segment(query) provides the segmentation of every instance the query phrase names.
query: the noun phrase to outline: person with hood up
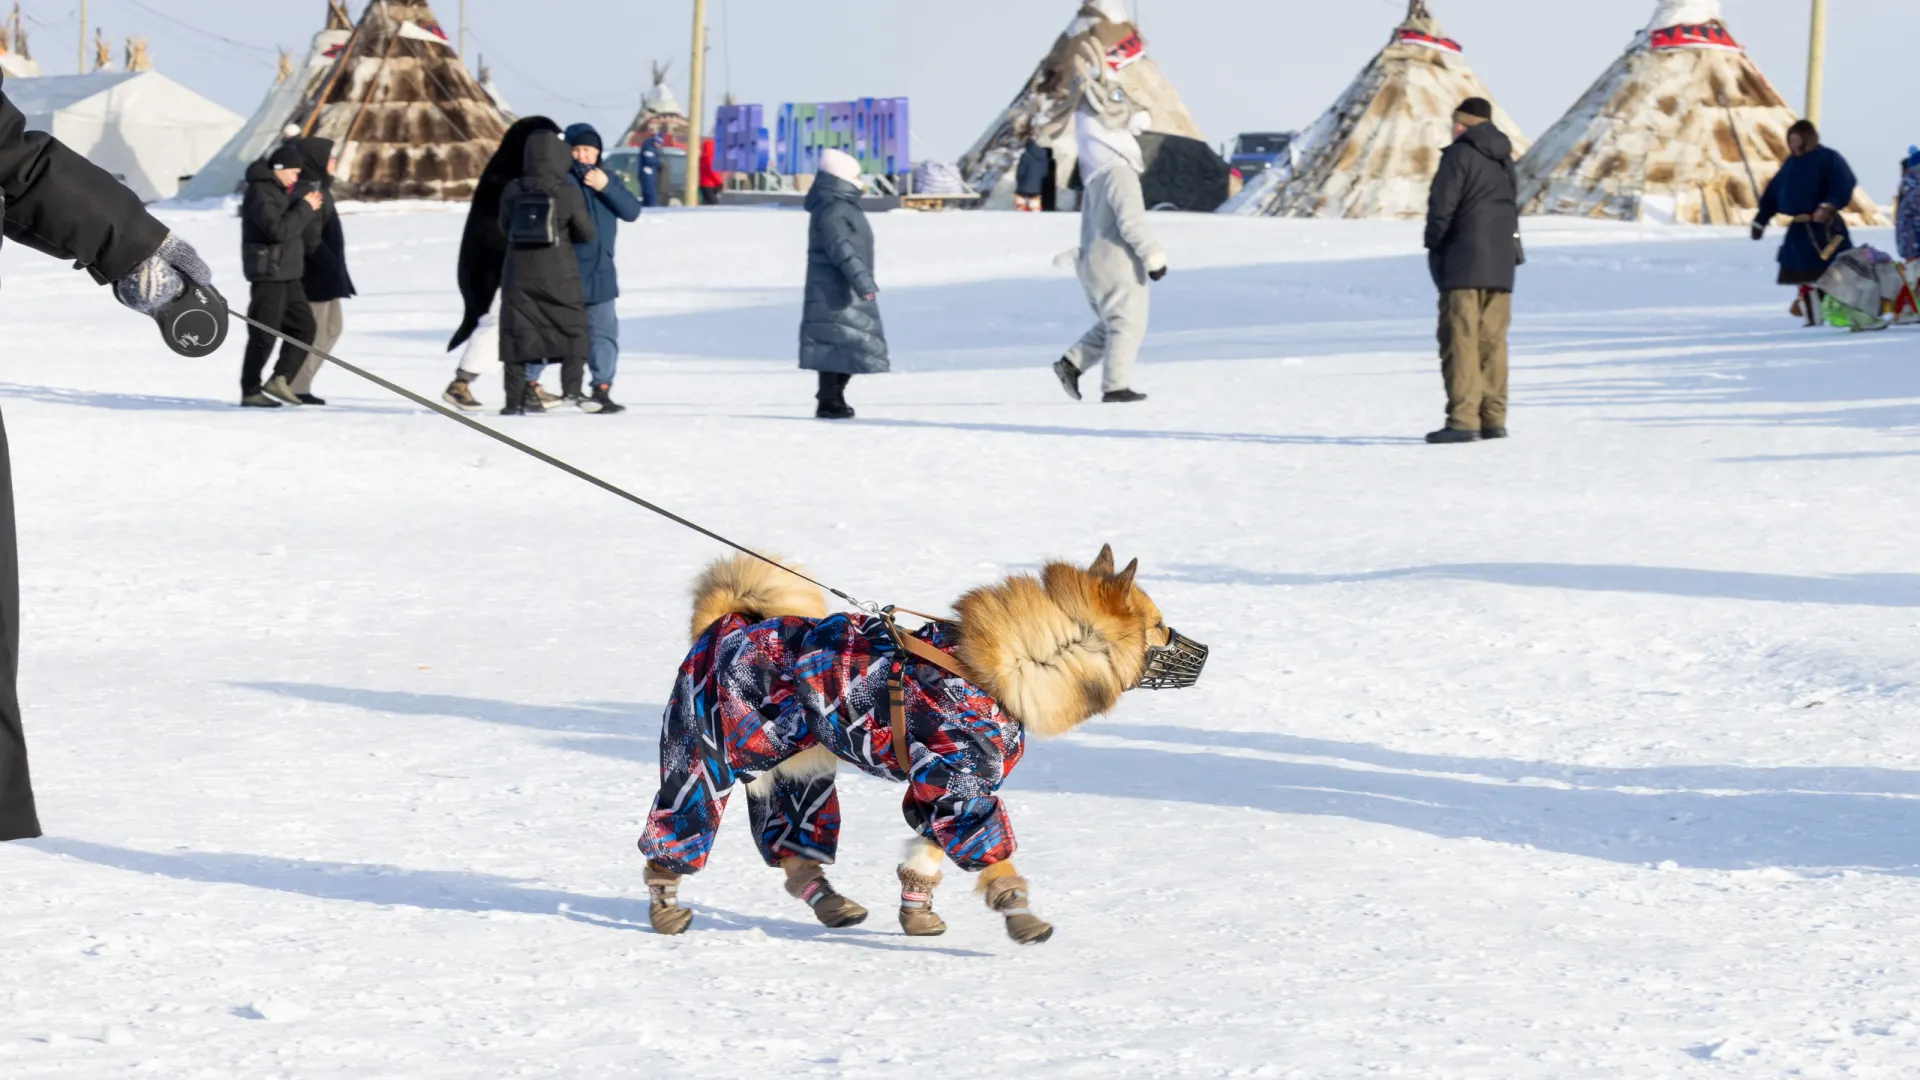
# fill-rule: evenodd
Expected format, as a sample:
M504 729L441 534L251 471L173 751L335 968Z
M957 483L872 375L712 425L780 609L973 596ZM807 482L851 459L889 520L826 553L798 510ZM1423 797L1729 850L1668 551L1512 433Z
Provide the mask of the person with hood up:
M507 185L501 196L500 226L509 241L501 284L500 357L505 369L506 416L545 411L528 384L528 365L562 362L567 395L577 395L590 351L588 321L574 246L595 240L595 227L579 188L569 179L574 160L566 143L556 134L540 130L526 140L523 175Z
M1133 369L1148 328L1148 284L1162 280L1169 270L1166 255L1148 227L1140 179L1145 167L1137 136L1150 128L1151 116L1137 107L1118 84L1106 81L1104 57L1082 62L1082 72L1100 71L1099 77L1085 76L1083 98L1075 116L1082 194L1081 246L1075 256L1076 271L1099 321L1052 367L1066 393L1081 401L1080 376L1096 364L1104 364L1103 403L1143 402L1148 396L1132 388Z
M1920 147L1912 147L1902 166L1902 177L1896 201L1896 237L1899 256L1905 260L1920 259Z
M1754 241L1763 240L1768 223L1781 214L1792 218L1778 254L1778 284L1797 287L1801 292L1796 306L1810 326L1820 324L1822 294L1814 287L1838 255L1853 248L1850 233L1841 211L1852 202L1857 186L1856 176L1842 155L1822 145L1816 125L1801 119L1788 129L1789 156L1763 191L1751 232Z
M817 419L851 419L857 414L845 401L845 390L854 374L886 373L890 368L887 339L878 307L874 234L860 205L862 168L857 160L841 150L823 150L819 169L804 203L810 215L808 261L800 339L799 362L802 369L818 372Z
M520 177L524 171L527 143L535 132L560 133L561 128L549 118L534 115L515 122L503 137L499 147L484 168L472 198L457 263L457 278L465 309L463 320L448 344L448 351L466 345L452 381L443 393L442 399L466 411L478 411L483 405L472 393L471 384L502 368L498 315L493 310L499 291L508 248L506 233L501 224L501 200L507 185Z
M1521 261L1517 192L1511 139L1494 125L1492 105L1483 98L1468 98L1453 115L1454 142L1444 151L1431 189L1425 239L1433 281L1440 292L1438 342L1448 402L1446 426L1425 436L1428 443L1443 444L1507 438L1508 334L1516 270Z
M308 226L305 236L307 252L303 287L315 320L315 335L311 341L318 353L331 353L344 331L342 301L356 294L347 266L343 227L332 190L336 163L333 140L308 136L297 141L301 156L301 182L318 190L324 200L320 213ZM302 405L324 406L327 402L311 393L313 381L325 361L311 353L291 382L291 388Z
M591 125L582 123L568 127L565 136L575 160L570 174L594 222L594 238L575 247L591 338L589 361L593 387L591 399L579 403L584 410L609 415L624 411L610 396L619 358L619 322L615 304L620 294L615 258L619 223L638 221L643 206L622 181L610 176L600 165L603 143L600 134Z
M301 183L302 157L298 146L289 142L248 168L241 212L242 268L251 289L248 317L300 341L312 343L316 323L303 286L306 269L306 231L319 216L324 200L318 189ZM270 408L301 404L290 383L308 357L306 350L284 342L271 380L263 385L262 377L276 338L264 331L250 326L241 377L241 406Z
M715 141L709 138L701 141L699 160L698 182L700 206L718 206L720 195L724 187L724 177L714 169L715 150Z

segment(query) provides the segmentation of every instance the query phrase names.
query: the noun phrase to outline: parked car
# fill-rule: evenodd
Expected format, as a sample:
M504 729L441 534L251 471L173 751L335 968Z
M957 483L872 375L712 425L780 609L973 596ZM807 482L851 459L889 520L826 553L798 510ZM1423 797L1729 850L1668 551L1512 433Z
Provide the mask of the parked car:
M686 156L684 148L662 147L661 151L664 176L661 194L663 202L676 205L681 195L685 176ZM606 151L603 157L603 165L610 172L619 177L637 197L640 193L639 172L639 150L634 147L618 147Z
M1250 182L1261 173L1278 164L1293 165L1292 153L1298 132L1279 133L1243 133L1237 137L1228 163L1241 174L1243 180Z

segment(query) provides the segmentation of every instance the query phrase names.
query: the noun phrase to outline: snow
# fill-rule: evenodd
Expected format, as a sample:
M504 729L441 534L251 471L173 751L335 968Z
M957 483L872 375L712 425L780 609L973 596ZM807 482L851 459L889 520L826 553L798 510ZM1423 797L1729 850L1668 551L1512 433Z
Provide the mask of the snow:
M237 346L215 364L180 361L80 275L10 245L0 257L5 409L18 473L25 613L23 693L48 839L0 849L0 1075L13 1078L819 1076L1564 1078L1909 1075L1920 1054L1920 781L1920 576L1912 565L1920 399L1910 330L1856 336L1795 326L1765 246L1734 231L1533 220L1516 319L1512 441L1427 448L1442 413L1418 224L1154 216L1170 256L1133 408L1068 403L1045 369L1088 319L1075 282L1048 262L1075 239L1072 215L885 215L875 220L898 375L854 381L855 424L812 422L809 379L791 368L806 222L798 213L660 213L623 232L624 417L530 417L510 430L727 533L798 558L858 596L932 609L972 585L1113 540L1178 627L1215 650L1199 689L1131 696L1114 715L1028 753L1008 789L1036 910L1059 927L1045 946L1013 947L956 871L938 897L949 935L908 941L893 926L899 789L849 777L838 885L876 911L863 928L825 932L754 857L737 799L712 867L684 887L699 919L685 938L651 935L633 840L653 789L658 713L684 645L685 587L713 545L332 371L318 388L336 407L270 414L232 409ZM445 384L459 214L414 207L349 217L356 280L342 354L430 394ZM166 211L239 294L230 215Z
M1722 0L1658 0L1655 12L1647 27L1648 31L1660 30L1675 26L1690 25L1700 25L1724 19Z

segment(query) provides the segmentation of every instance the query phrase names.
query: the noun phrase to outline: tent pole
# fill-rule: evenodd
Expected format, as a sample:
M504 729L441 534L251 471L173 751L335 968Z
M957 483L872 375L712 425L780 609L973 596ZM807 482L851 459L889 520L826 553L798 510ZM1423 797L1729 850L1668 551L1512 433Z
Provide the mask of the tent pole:
M705 72L705 22L706 0L694 0L690 89L690 113L691 127L682 194L683 205L690 208L699 206L699 165L702 150L705 102L703 92Z
M1817 126L1821 118L1824 62L1826 48L1827 0L1812 0L1812 4L1807 87L1805 109L1805 118Z
M86 67L88 8L87 0L80 0L79 9L79 37L78 60L78 71L81 75L86 73Z
M459 55L464 65L468 54L467 17L467 7L466 0L460 0L459 7Z

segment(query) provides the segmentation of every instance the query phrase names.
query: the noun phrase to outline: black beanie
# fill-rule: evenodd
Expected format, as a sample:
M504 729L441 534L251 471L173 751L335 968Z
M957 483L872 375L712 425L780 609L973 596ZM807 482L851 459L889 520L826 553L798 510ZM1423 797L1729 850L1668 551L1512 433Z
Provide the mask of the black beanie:
M272 152L268 159L269 166L275 170L294 169L301 169L304 163L301 149L298 143L289 142L281 145Z
M1484 98L1475 97L1467 99L1461 103L1457 110L1458 112L1484 120L1491 120L1493 116L1493 109L1491 103Z

